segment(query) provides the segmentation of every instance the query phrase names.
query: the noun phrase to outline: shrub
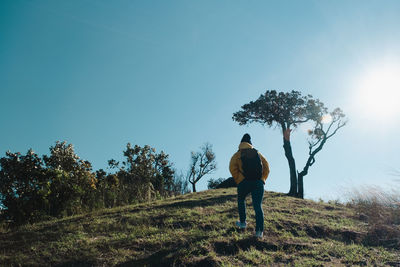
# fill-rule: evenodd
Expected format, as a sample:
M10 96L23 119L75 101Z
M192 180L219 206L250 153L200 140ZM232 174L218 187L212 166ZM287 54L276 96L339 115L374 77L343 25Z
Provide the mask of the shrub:
M48 203L47 198L49 190L42 159L30 149L25 155L18 153L6 152L6 156L0 159L0 201L4 209L1 213L3 219L11 221L18 225L28 222L35 222L41 218Z
M364 242L369 245L375 245L395 248L400 246L400 191L394 189L390 191L386 191L377 186L365 186L358 189L353 189L349 194L349 205L355 208L360 219L368 223L368 232L365 238Z
M157 153L155 149L148 146L141 147L137 145L133 146L129 143L123 152L125 159L120 166L116 160L109 160L109 166L113 173L108 173L101 169L93 173L91 162L83 160L75 153L73 145L57 141L55 145L50 147L50 155L39 156L31 149L24 155L18 152L14 153L7 151L5 157L0 157L0 219L2 224L19 225L35 222L53 217L59 217L73 215L104 207L110 208L116 206L141 202L182 194L189 192L188 187L188 181L181 175L176 175L172 164L169 160L169 155L163 152Z
M208 180L208 189L216 189L219 184L221 184L224 180L224 178L221 178L215 179L212 178Z

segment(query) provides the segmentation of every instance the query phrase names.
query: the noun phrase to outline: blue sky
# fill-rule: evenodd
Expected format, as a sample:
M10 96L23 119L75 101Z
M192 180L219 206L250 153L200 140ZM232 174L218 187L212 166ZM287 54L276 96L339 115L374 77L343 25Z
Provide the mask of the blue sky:
M73 143L79 156L92 162L94 169L104 168L110 158L120 160L127 142L142 145L148 144L169 154L177 170L187 172L190 160L190 151L197 150L204 142L210 142L216 154L218 170L198 183L198 189L205 190L208 178L229 177L228 164L244 133L249 133L256 148L264 154L271 166L271 173L266 185L267 190L287 192L289 188L289 170L283 151L280 130L256 125L240 126L230 118L244 104L256 99L268 89L283 91L297 90L320 99L330 108L341 107L349 118L349 123L330 139L305 178L305 198L341 199L344 190L362 184L373 184L389 187L396 185L390 172L400 168L398 152L400 148L400 109L395 100L400 98L400 1L102 1L98 0L52 1L5 0L0 2L0 151L3 156L6 150L25 152L30 148L44 155L57 139ZM307 142L304 125L293 133L292 144L298 168L304 165L307 155Z

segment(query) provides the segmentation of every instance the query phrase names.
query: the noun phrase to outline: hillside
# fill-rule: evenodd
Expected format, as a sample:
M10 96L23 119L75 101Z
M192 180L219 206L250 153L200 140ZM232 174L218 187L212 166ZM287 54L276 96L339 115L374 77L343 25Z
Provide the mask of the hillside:
M266 192L263 203L265 215L265 236L263 240L254 240L253 235L255 223L253 208L247 208L249 227L244 231L238 231L233 224L237 220L236 197L236 188L205 191L145 204L103 210L84 215L76 216L25 226L13 231L2 230L0 234L0 265L71 266L106 266L110 265L133 266L159 266L180 265L195 266L292 265L300 266L359 265L396 266L400 265L400 254L398 250L366 245L366 226L351 209L342 205L291 198L279 193ZM247 203L251 206L251 196Z

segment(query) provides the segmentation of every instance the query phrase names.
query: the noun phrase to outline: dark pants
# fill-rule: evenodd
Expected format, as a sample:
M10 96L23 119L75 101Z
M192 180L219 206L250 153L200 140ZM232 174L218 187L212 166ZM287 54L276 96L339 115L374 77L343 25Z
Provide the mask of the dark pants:
M264 227L264 220L263 211L261 206L264 193L264 185L263 181L259 180L252 181L248 180L244 180L239 183L237 188L238 194L238 208L240 220L242 223L246 222L246 211L245 198L250 192L252 196L253 207L255 211L256 219L256 231L263 231Z

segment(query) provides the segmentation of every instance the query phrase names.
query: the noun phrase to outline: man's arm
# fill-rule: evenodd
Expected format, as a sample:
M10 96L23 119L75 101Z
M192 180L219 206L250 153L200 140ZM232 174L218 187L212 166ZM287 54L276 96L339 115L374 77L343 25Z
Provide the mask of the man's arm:
M264 156L260 153L259 153L262 163L263 168L262 173L262 180L265 182L269 175L270 171L269 163L267 161Z
M236 185L239 177L240 170L239 169L239 165L237 157L237 153L235 153L232 157L230 161L229 167L230 171L230 172L236 183Z

